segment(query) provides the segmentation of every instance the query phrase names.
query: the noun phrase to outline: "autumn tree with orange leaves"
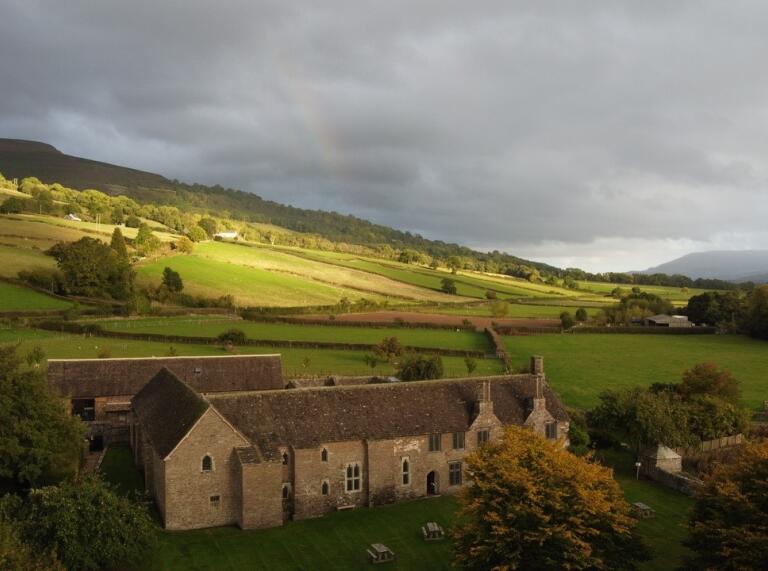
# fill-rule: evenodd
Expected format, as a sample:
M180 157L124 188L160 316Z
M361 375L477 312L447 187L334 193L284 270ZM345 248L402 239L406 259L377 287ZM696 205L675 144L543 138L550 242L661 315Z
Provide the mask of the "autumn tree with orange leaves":
M462 491L459 522L454 530L454 549L456 563L463 568L477 571L525 569L548 570L562 569L583 570L590 569L635 570L638 562L649 559L648 551L634 532L636 522L610 469L571 454L560 443L547 440L526 429L512 426L508 428L501 442L485 444L467 458L468 474L473 482Z

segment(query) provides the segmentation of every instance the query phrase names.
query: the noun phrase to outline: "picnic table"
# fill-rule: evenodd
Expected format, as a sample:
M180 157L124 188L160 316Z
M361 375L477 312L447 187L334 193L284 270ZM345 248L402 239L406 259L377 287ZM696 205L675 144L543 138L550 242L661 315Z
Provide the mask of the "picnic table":
M436 541L445 539L445 534L443 529L438 523L434 522L428 522L421 528L425 541Z
M655 510L646 504L642 502L634 502L633 505L634 509L638 516L644 519L650 518L655 516Z
M370 563L376 564L389 562L395 560L395 554L390 548L380 543L373 543L367 551Z

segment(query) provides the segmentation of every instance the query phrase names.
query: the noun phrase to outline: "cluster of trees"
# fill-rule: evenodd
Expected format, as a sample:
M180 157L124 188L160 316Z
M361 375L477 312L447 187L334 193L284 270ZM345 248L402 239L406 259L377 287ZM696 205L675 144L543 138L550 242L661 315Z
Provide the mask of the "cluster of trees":
M684 372L681 383L657 383L645 389L637 387L617 391L609 390L600 394L600 403L587 414L588 425L599 440L613 442L625 442L636 453L646 447L661 444L672 447L688 447L702 441L728 436L743 432L749 424L749 414L739 404L739 382L728 370L719 369L712 363L699 364Z
M675 310L671 302L651 293L641 291L637 288L632 288L631 292L623 290L615 293L619 298L618 304L612 307L603 308L601 318L607 323L619 325L629 325L651 315L662 314L672 314Z
M145 505L122 498L97 476L76 477L81 461L84 427L79 420L69 415L59 401L47 391L41 368L24 365L15 345L0 348L0 436L0 490L4 494L0 499L0 567L13 570L44 569L78 569L91 570L110 569L141 558L153 542L155 527Z
M704 278L691 279L687 276L679 274L668 275L663 273L645 274L608 272L600 273L592 273L576 268L568 268L561 272L561 277L581 281L592 281L604 283L614 283L632 285L640 285L663 286L681 288L694 288L724 290L733 290L741 288L749 288L755 285L748 282L738 284L720 279Z
M755 288L747 294L743 292L707 292L691 297L686 308L681 311L688 316L691 321L713 325L745 333L757 338L768 339L768 285L763 285Z

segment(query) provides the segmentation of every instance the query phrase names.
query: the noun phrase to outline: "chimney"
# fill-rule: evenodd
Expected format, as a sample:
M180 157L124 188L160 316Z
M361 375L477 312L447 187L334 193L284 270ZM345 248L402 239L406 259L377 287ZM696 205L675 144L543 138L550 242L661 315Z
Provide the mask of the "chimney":
M542 356L535 355L530 358L530 372L532 375L543 376L544 374L544 365Z
M534 411L546 409L546 400L543 391L545 379L543 363L543 356L531 356L531 374L535 376L535 391L533 399L533 409Z
M483 413L488 412L493 413L493 403L491 397L491 386L490 381L487 380L482 382L482 383L478 389L478 399L475 404L475 417L476 417Z

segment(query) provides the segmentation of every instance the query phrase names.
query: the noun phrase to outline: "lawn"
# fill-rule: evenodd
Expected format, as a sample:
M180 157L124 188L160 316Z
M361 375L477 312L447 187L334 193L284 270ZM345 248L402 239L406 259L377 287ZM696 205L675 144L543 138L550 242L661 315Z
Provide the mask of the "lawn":
M96 358L105 351L112 357L135 357L168 356L172 345L158 342L114 339L65 334L29 329L2 329L0 333L0 343L21 343L21 350L24 354L36 345L40 346L48 358ZM394 372L392 367L385 362L372 369L366 365L364 358L366 353L362 351L313 349L294 349L267 347L248 346L237 348L235 352L239 354L281 354L284 378L308 375L390 375ZM205 355L226 355L223 349L216 345L180 344L173 344L174 353L180 356ZM443 357L445 375L451 377L466 376L466 368L463 357ZM504 369L499 359L477 359L474 375L501 374Z
M61 310L69 308L72 304L69 302L45 295L34 290L13 284L0 281L0 312L5 311L30 311Z
M101 463L99 470L106 480L112 483L120 494L127 496L144 491L144 482L142 474L135 466L131 449L128 445L113 445L108 448Z
M179 255L151 261L137 266L138 282L143 283L160 284L164 267L170 267L180 273L187 293L216 297L226 294L232 294L239 304L253 306L297 306L330 305L338 303L344 297L353 300L365 297L377 301L384 300L381 296L318 282L304 277L235 264L193 255Z
M761 406L768 396L768 343L742 336L728 335L697 335L567 334L504 337L504 343L515 364L524 365L532 354L543 354L548 381L568 405L587 409L596 404L598 394L605 389L648 385L654 382L679 382L683 371L697 363L709 361L730 369L741 382L743 402L750 407Z
M487 336L483 333L445 329L369 328L255 322L242 320L181 317L182 318L155 318L120 320L107 320L98 322L104 329L134 333L158 333L168 335L188 335L214 337L233 327L242 330L250 339L304 341L377 344L385 337L396 336L403 345L421 347L487 351L491 350Z

